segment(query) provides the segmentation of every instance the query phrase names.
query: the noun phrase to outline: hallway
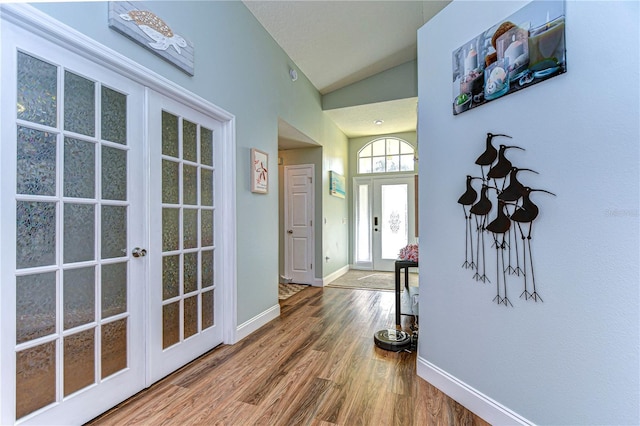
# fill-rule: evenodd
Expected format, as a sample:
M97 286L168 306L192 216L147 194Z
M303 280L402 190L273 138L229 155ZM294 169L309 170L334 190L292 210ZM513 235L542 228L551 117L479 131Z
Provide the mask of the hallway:
M415 371L416 353L391 353L373 346L373 335L376 330L393 326L393 294L389 292L310 287L281 302L281 316L234 346L220 346L90 423L94 425L165 424L292 425L296 424L431 425L439 424L460 425L487 425L482 420L417 376ZM408 329L412 317L403 317L403 327Z

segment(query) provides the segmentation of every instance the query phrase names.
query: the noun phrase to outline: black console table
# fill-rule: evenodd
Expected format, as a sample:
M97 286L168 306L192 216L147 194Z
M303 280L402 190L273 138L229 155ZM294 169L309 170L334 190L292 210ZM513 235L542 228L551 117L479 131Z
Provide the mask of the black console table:
M396 327L401 330L401 299L400 274L401 270L404 270L404 284L406 291L408 291L409 285L409 268L414 267L418 267L418 262L409 261L403 260L397 260L395 263L395 306L396 304L395 313L395 317Z

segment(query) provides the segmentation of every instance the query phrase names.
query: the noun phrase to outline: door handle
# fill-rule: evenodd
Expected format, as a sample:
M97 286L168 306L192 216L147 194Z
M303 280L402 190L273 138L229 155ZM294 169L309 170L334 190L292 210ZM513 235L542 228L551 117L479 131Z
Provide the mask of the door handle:
M378 217L374 217L374 226L378 226Z
M135 247L132 251L132 253L133 257L137 258L146 256L147 252L146 249L142 249L138 247Z
M293 234L293 231L292 230L288 230L287 233L289 234Z

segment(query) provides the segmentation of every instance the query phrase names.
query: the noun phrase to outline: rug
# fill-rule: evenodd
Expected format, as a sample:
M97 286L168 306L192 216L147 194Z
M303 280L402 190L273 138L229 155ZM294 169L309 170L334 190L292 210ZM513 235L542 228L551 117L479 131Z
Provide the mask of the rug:
M356 270L349 270L348 272L337 279L328 284L328 286L334 287L351 288L384 290L395 291L395 272L372 271ZM409 273L409 285L413 287L418 287L418 273ZM404 289L404 272L401 275L401 289Z
M292 296L302 290L303 290L309 286L306 285L286 283L279 283L279 291L278 300L284 300Z

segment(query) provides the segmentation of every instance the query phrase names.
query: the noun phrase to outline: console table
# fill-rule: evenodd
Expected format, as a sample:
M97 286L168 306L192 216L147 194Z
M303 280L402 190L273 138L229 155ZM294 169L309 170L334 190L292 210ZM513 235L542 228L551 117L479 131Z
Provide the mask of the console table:
M404 284L406 291L409 291L409 268L414 267L418 267L418 262L415 262L403 260L397 260L395 263L395 306L396 304L395 313L395 317L396 327L401 330L401 299L400 274L401 270L404 270Z

